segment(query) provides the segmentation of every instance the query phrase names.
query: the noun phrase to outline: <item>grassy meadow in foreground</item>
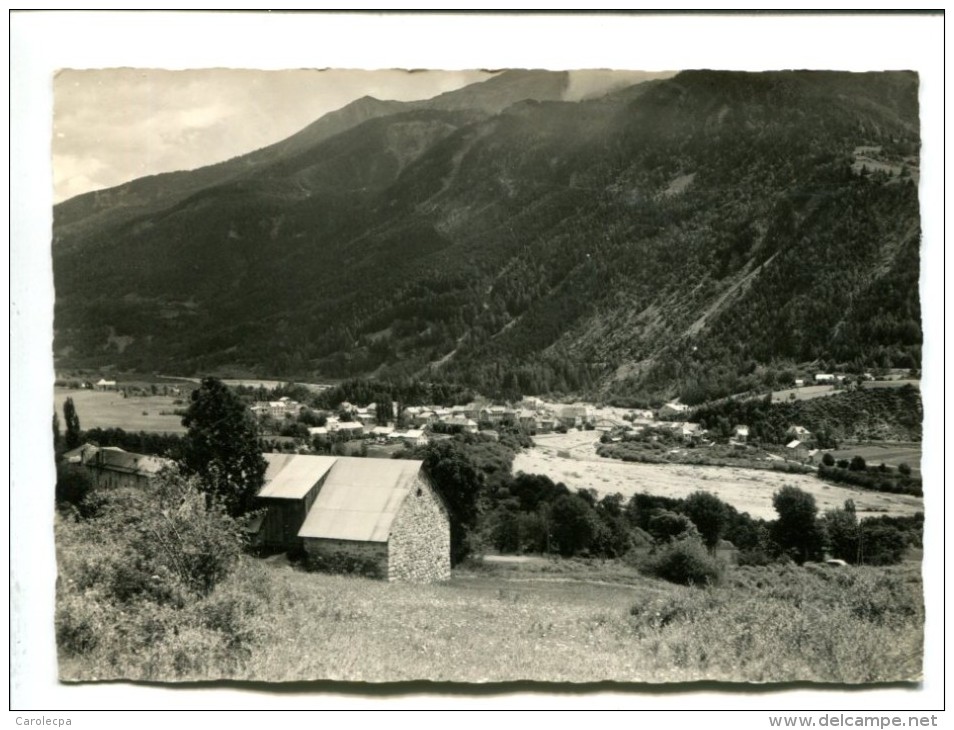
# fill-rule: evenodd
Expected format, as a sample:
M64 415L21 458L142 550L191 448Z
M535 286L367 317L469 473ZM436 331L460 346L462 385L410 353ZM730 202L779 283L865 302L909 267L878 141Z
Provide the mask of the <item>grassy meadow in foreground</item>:
M95 585L77 590L88 555L61 559L58 623L61 679L68 681L119 678L166 681L223 678L275 681L325 679L381 682L420 679L468 682L524 680L669 682L703 680L769 682L798 680L845 683L912 681L921 677L924 617L919 565L912 563L886 568L830 568L820 565L752 567L729 569L720 587L688 588L645 577L621 562L553 561L456 570L450 582L426 586L391 584L362 578L305 573L281 560L259 561L247 559L201 603L179 611L169 608L138 612L143 606L97 601Z

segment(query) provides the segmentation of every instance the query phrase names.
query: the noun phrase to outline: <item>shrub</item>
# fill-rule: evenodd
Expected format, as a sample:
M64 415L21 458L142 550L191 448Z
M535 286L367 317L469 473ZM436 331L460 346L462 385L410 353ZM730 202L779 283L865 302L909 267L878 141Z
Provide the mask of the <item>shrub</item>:
M680 540L698 537L699 534L695 525L687 516L666 510L661 510L649 519L648 526L648 531L657 542L666 542L672 540Z
M704 586L717 584L721 580L724 568L723 564L708 553L701 541L693 538L674 542L651 555L644 564L644 572L671 582L693 586Z
M334 574L347 574L373 578L387 577L382 572L380 562L370 557L357 556L344 552L335 552L325 555L309 554L304 563L306 569L318 572L326 572Z
M66 655L80 655L88 653L96 647L105 629L105 623L102 611L94 601L82 594L60 595L55 614L55 630L57 645L60 651Z
M74 470L62 462L57 464L57 479L55 487L55 499L57 504L62 507L68 504L79 507L93 488L92 482L87 474Z

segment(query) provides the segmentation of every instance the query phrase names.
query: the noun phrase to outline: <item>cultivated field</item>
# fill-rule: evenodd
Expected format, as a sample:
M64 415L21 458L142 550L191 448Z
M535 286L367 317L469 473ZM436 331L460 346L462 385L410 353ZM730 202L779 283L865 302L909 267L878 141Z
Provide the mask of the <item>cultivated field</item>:
M172 396L124 397L118 391L98 391L60 388L56 388L54 393L55 407L60 418L61 428L63 428L63 404L67 398L72 398L83 429L100 428L118 428L132 432L143 431L150 432L185 433L186 429L181 424L181 416L173 415L160 415L160 411L171 414L176 409L186 408L187 404L175 404Z
M845 486L827 484L814 476L730 467L646 464L604 459L594 454L598 433L572 431L566 434L548 434L535 437L535 446L518 454L513 465L514 472L545 474L555 481L564 483L572 489L592 488L601 494L621 493L626 497L643 492L654 495L676 498L683 498L698 490L711 492L741 512L747 512L754 518L775 519L777 515L772 505L772 494L787 483L814 495L820 511L842 507L846 499L854 500L858 512L894 515L910 515L923 510L923 499L907 495L882 493Z

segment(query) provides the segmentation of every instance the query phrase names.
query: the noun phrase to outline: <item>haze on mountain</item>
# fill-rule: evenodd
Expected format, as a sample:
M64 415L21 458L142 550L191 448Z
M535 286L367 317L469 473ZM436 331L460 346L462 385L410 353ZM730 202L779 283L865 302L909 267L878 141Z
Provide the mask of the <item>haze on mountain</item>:
M820 368L920 367L918 156L917 76L913 73L743 72L687 71L666 79L625 78L621 89L604 77L541 71L506 71L487 81L416 103L361 98L277 144L210 167L149 177L63 202L54 208L55 354L58 369L109 366L146 372L244 374L314 381L359 376L457 382L491 395L575 393L634 403L678 394L690 402L772 385L785 370L808 362Z

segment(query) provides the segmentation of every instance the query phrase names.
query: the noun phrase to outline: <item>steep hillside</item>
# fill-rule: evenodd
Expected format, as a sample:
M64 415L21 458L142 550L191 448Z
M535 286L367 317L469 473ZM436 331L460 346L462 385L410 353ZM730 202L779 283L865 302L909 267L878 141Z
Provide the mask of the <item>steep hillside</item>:
M436 99L387 109L365 99L369 114L350 117L326 137L312 132L327 116L230 178L203 185L195 181L215 178L209 167L138 208L106 204L81 216L79 198L57 207L55 232L56 356L63 365L103 365L181 373L214 370L313 378L369 374L455 380L489 393L599 391L609 398L635 399L676 392L697 400L753 387L774 367L803 360L917 368L920 359L917 77L908 73L860 74L805 72L753 74L695 71L575 102L551 100L569 97L567 77L554 73L505 75Z

